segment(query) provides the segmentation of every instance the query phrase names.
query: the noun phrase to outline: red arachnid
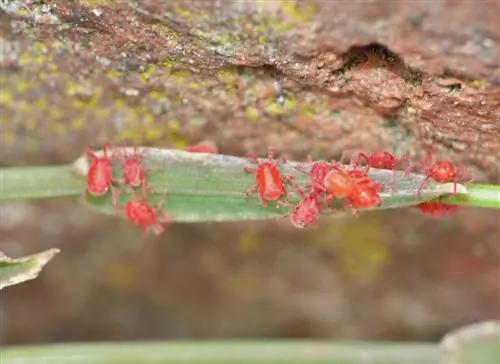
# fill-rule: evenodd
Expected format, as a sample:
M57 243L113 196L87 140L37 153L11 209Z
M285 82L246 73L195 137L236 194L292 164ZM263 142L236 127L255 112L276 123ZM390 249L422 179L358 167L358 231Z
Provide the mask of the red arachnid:
M317 194L313 192L308 195L303 197L300 203L295 206L292 212L292 224L297 228L304 228L308 226L312 226L316 225L319 217L320 211L320 206Z
M339 166L333 166L331 170L325 175L323 183L328 193L329 194L338 198L345 198L351 194L354 190L356 186L356 181L350 174L350 172L343 169Z
M451 214L455 212L460 208L456 205L447 205L442 202L440 197L438 199L427 201L419 204L413 207L419 209L423 213L432 218L441 218L447 215Z
M307 194L302 190L296 184L292 184L292 187L296 190L297 194L301 197L301 201L298 204L294 205L290 203L279 203L282 205L287 205L292 207L292 210L280 218L285 218L291 215L291 221L293 226L300 229L305 228L309 226L313 226L317 224L321 209L318 194L315 190Z
M397 168L398 163L403 162L409 163L409 156L406 156L398 160L394 155L386 151L377 151L367 155L363 153L359 152L354 155L351 159L351 163L356 166L361 164L362 161L364 161L366 166L364 170L366 173L371 168L383 169L395 171ZM392 191L396 190L396 174L393 174L392 179Z
M351 194L346 198L350 205L354 207L363 209L372 208L377 206L381 204L382 200L379 194L379 190L383 189L383 185L378 183L374 183L372 179L365 173L361 171L353 170L348 173L355 182L355 187Z
M100 157L91 149L86 150L86 155L89 163L89 167L86 178L86 187L84 193L84 198L88 192L94 196L104 196L112 187L115 180L113 179L111 159L114 158L116 151L113 151L111 156L108 156L108 152L109 144L105 144L103 147L103 151L104 155Z
M382 201L378 191L383 188L383 185L373 182L369 176L364 172L357 170L347 171L338 166L334 166L332 170L325 176L324 183L330 196L327 203L330 204L332 197L341 198L346 198L349 207L356 213L356 208L366 209L378 206Z
M161 200L153 206L150 206L148 200L145 186L143 184L143 192L141 197L138 196L133 188L129 188L134 199L126 202L125 205L120 205L118 200L121 193L120 191L113 195L113 202L116 208L124 210L129 221L133 224L145 230L143 234L145 238L150 230L157 235L161 235L165 230L164 224L171 222L172 218L163 211L162 208L166 198L166 194L164 194Z
M127 184L132 187L136 188L142 185L147 185L147 176L146 178L147 169L143 168L142 165L143 155L144 151L139 151L137 147L133 147L133 152L129 155L127 146L121 149L122 154L123 168L122 174L123 178L123 182Z
M361 152L357 153L352 157L351 162L355 165L360 165L363 160L368 168L370 167L382 169L394 170L398 161L391 153L384 151L377 151L367 155Z
M309 174L310 180L310 184L306 187L310 187L312 193L320 195L326 193L327 189L325 185L325 176L330 172L332 168L332 164L322 160L313 162L311 157L309 155L307 163L312 163L310 170L306 171L302 166L296 167L299 171Z
M456 166L451 162L444 160L438 160L433 162L431 152L428 151L423 162L416 165L420 171L426 174L426 176L419 189L417 195L419 195L429 179L433 179L437 182L443 183L454 182L454 187L453 194L456 194L456 185L461 178L470 178L472 181L471 175L462 165ZM413 166L408 167L412 168Z
M281 196L285 196L285 199L288 199L288 193L285 185L284 178L279 170L278 165L286 162L285 158L281 157L278 161L274 161L274 149L269 147L268 156L265 161L260 161L255 154L248 154L248 158L250 162L257 164L257 168L249 167L244 168L245 172L256 174L255 175L256 184L245 192L246 197L250 196L253 192L257 191L261 205L266 206L268 201L277 201ZM284 177L290 181L291 177Z

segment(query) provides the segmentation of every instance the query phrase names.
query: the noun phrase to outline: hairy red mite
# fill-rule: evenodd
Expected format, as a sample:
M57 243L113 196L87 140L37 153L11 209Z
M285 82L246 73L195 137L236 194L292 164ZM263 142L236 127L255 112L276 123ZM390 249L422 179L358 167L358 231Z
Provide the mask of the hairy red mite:
M308 158L307 163L312 163L310 170L306 172L305 167L299 166L295 168L300 171L309 175L310 179L310 183L306 187L310 188L312 193L315 193L320 195L326 193L327 189L325 185L325 176L330 172L332 168L332 164L322 160L314 162L310 155Z
M319 197L317 192L312 192L307 194L295 184L291 186L296 190L297 194L301 197L301 201L295 205L287 202L283 202L279 201L280 205L284 205L291 206L292 210L280 218L286 218L291 215L291 221L293 226L301 229L309 226L313 226L317 224L320 212L320 206Z
M467 178L471 181L473 176L461 165L456 166L450 162L445 160L432 161L432 156L430 151L428 151L424 160L422 163L417 164L417 168L422 172L426 174L426 176L421 185L417 193L418 197L421 193L422 189L426 186L428 180L432 179L437 182L444 183L453 182L454 186L453 193L452 195L456 194L456 185L462 177Z
M459 205L447 205L441 202L441 198L433 200L424 202L419 204L413 207L419 209L423 213L432 218L441 218L447 215L451 214L455 212L459 209Z
M356 208L364 209L378 206L382 201L378 192L384 187L382 184L374 183L366 173L358 170L346 171L338 166L334 166L332 170L325 177L325 185L330 195L326 201L327 205L331 203L334 197L339 198L346 198L348 205L354 214L358 214Z
M206 141L204 141L185 148L185 152L186 151L194 153L200 153L217 154L218 150L216 145L210 142Z
M278 165L286 162L286 158L282 157L275 162L273 158L274 156L274 149L269 147L267 159L263 162L258 159L256 155L249 153L248 158L250 162L257 164L257 168L247 167L244 168L245 172L251 173L255 173L256 184L244 192L247 197L257 190L261 206L266 206L268 201L277 201L281 196L285 196L285 199L288 199L288 193L284 182L284 178L279 170ZM290 181L292 177L285 177Z
M372 153L367 156L365 153L359 152L354 155L351 160L352 164L356 165L360 165L362 160L364 161L367 167L367 171L371 167L381 169L385 169L392 170L396 168L397 159L390 153L385 151L377 151Z
M113 202L116 208L125 210L125 214L130 222L144 230L143 235L145 238L150 230L157 235L161 235L165 230L164 224L168 223L174 220L161 209L166 199L166 192L160 201L153 206L150 206L147 197L146 188L143 184L143 191L142 197L138 196L133 188L130 187L131 193L135 200L128 200L125 205L120 205L118 200L121 193L120 191L113 195Z
M344 198L350 195L353 191L356 186L356 181L352 177L349 172L343 169L339 166L333 166L331 170L325 175L324 180L324 185L326 190L329 194L338 198Z
M121 149L122 154L123 166L122 174L123 178L123 182L127 184L132 187L136 188L144 184L147 186L147 176L146 178L147 169L143 168L141 164L144 156L143 155L144 151L139 151L137 147L133 147L133 153L128 155L126 146Z
M377 190L374 186L364 185L358 185L354 190L346 199L351 206L362 209L366 209L375 207L381 204L382 200Z
M356 182L356 186L350 195L346 198L351 206L363 209L372 208L377 206L381 204L382 200L378 192L384 186L374 182L365 172L355 170L348 173Z
M355 166L360 165L362 160L365 162L365 173L371 168L383 169L395 171L398 169L398 163L403 162L409 163L409 157L408 155L400 159L398 159L390 153L386 151L377 151L367 155L360 152L356 153L351 159L351 164L354 164ZM396 188L396 174L393 174L392 179L392 191L394 192Z
M306 196L304 195L300 203L295 206L292 212L292 224L297 228L304 228L308 226L312 226L316 225L319 217L320 210L320 206L316 192L312 192Z
M115 181L113 178L111 160L116 152L117 151L113 151L111 156L108 156L108 148L110 148L110 144L104 144L103 149L104 155L99 158L91 148L86 151L86 155L89 162L89 167L86 178L86 186L84 192L84 199L86 196L87 192L95 196L103 196L111 189Z

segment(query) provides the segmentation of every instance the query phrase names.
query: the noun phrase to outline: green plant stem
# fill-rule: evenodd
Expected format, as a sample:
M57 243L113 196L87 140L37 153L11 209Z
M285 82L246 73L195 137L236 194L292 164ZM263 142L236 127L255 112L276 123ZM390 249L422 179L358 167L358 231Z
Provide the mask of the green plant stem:
M82 194L84 185L84 181L72 172L71 166L65 165L59 166L18 167L0 168L0 201L4 202L8 201L29 200L48 198L67 197L76 197Z
M148 180L151 190L148 194L148 201L151 206L166 197L162 210L177 222L262 220L266 219L279 218L290 212L290 208L300 202L301 198L292 186L288 186L290 194L290 205L284 206L270 202L267 208L260 205L256 194L250 198L246 198L243 192L256 183L253 173L246 173L244 168L250 164L246 158L224 155L189 153L183 151L158 148L146 148L138 147L142 156L142 166L148 169ZM0 202L62 197L81 198L89 166L86 156L81 156L72 165L29 167L13 167L0 169ZM371 168L368 172L369 177L382 187L380 194L382 204L372 209L383 209L410 206L448 194L453 190L453 184L440 184L429 180L422 189L425 176L417 174ZM469 186L470 191L454 199L446 198L446 203L461 204L472 206L500 208L500 186L474 185ZM280 166L281 172L294 178L297 184L303 187L311 181L306 171L311 168L311 164L290 161ZM124 212L116 209L110 193L101 197L87 196L84 204L103 213L124 216ZM120 179L122 175L123 161L118 158L112 161L114 178ZM123 205L132 198L129 189L122 189L120 204ZM344 211L345 200L335 200L333 206ZM463 185L456 185L457 191L462 194L467 191ZM126 152L130 155L136 151L132 149Z
M124 343L74 344L31 347L15 347L3 349L2 354L3 364L26 363L34 364L48 362L58 364L62 363L79 364L155 364L160 363L209 364L251 364L255 363L264 364L284 363L297 364L321 363L336 364L356 364L373 363L396 364L439 364L439 348L437 344L415 343L397 343L343 342L335 343L327 342L275 340L262 342L244 341L144 342Z
M454 196L451 195L443 196L442 201L451 205L463 205L473 207L491 208L500 209L500 186L496 185L478 184L467 185L468 194L458 194Z

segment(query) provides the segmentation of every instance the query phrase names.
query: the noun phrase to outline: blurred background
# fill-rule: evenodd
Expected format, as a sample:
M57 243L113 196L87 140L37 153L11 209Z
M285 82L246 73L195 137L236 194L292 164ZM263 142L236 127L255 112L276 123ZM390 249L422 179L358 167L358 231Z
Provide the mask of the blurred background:
M242 155L249 151L265 154L270 144L292 159L339 157L343 150L389 150L400 156L407 153L419 158L422 147L432 145L436 155L466 164L480 182L500 183L500 80L497 2L482 8L473 3L431 2L337 2L303 1L276 2L186 1L169 2L149 1L12 1L0 4L1 58L0 67L2 140L0 154L1 166L71 163L89 146L95 147L107 142L180 148L209 139L223 154ZM365 213L356 219L348 217L325 217L317 229L302 231L292 228L288 221L173 225L164 236L143 241L141 232L120 219L93 213L71 200L58 200L0 205L0 251L15 258L54 247L62 250L35 280L3 290L0 297L2 316L1 343L7 344L138 339L275 337L386 340L438 340L448 331L462 325L500 317L500 212L468 208L441 220L431 219L412 209Z

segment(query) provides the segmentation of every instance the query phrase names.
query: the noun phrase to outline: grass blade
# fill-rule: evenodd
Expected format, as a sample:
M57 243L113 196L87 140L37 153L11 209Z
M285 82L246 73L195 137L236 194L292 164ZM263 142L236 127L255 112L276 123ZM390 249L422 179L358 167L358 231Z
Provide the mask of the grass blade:
M82 193L84 185L81 178L77 178L72 172L71 166L65 165L60 166L17 167L9 167L0 169L0 201L12 202L15 201L63 197L77 197Z
M0 289L34 279L38 276L42 269L59 251L58 249L48 249L50 250L28 256L19 258L9 258L0 252Z
M439 352L437 345L420 343L388 343L342 342L337 343L310 341L286 341L276 340L263 342L245 341L186 341L82 344L74 344L32 347L17 347L7 348L2 352L3 364L34 364L50 362L56 364L158 364L162 363L217 364L273 364L277 363L302 364L316 363L341 364L423 364L438 364Z
M259 205L257 198L246 199L242 192L254 184L254 175L244 172L244 166L248 165L246 158L216 154L189 153L184 151L154 148L138 148L144 156L143 166L154 170L148 175L150 185L155 192L150 198L150 203L156 203L161 199L161 195L166 191L168 196L164 208L178 222L252 220L279 217L288 212L288 208L270 203L267 209ZM416 195L425 177L418 174L406 175L402 172L376 169L370 169L369 176L376 182L383 184L386 192L382 192L383 204L377 210L412 205L453 191L453 184L439 184L429 181L426 187L422 190L419 199ZM311 165L306 163L289 162L280 169L285 173L294 176L298 183L303 184L307 183L309 178L307 174L297 171L294 167L301 165L307 169ZM105 213L117 214L110 196L101 198L89 198L87 204ZM83 178L87 173L89 165L86 156L81 156L74 164L75 173ZM298 196L291 190L291 202L299 202ZM131 198L129 194L123 193L121 204ZM458 192L467 192L465 186L457 185ZM392 193L392 181L395 174L396 180L396 188ZM125 148L127 154L134 154L135 148ZM120 165L117 163L114 168L120 175ZM96 155L103 155L100 150Z
M467 187L467 194L459 194L453 197L449 196L445 196L442 201L447 204L458 205L462 204L467 206L476 207L491 208L500 209L500 186L493 185L479 184L469 184Z
M440 344L443 354L443 362L446 364L473 364L500 363L500 320L495 321L487 321L469 325L449 333L444 337Z

